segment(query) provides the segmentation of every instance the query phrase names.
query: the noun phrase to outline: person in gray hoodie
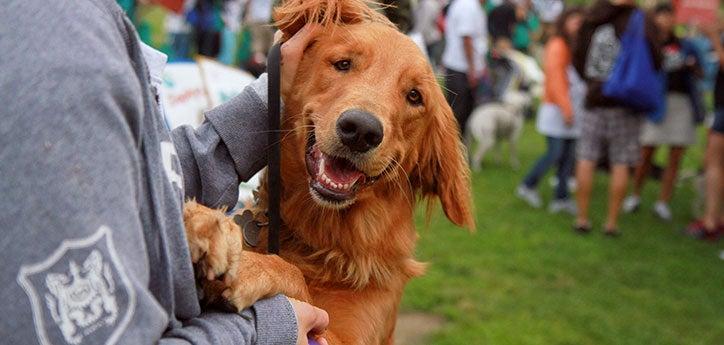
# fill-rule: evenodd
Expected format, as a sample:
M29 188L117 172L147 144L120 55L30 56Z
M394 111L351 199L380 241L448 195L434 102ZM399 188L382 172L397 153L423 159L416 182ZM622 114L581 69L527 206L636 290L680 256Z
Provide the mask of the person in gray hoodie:
M325 311L280 295L259 302L237 314L208 309L200 305L182 218L183 201L190 197L209 207L233 206L237 201L238 185L265 166L266 79L263 75L232 100L206 113L206 120L199 128L181 127L171 132L165 125L157 93L158 75L152 53L140 43L134 29L114 0L8 0L0 13L0 193L0 225L3 233L0 239L0 299L4 315L0 322L1 343L14 344L307 344L307 333L321 332L329 321ZM306 29L283 45L283 74L290 79L306 45L313 39L314 29Z

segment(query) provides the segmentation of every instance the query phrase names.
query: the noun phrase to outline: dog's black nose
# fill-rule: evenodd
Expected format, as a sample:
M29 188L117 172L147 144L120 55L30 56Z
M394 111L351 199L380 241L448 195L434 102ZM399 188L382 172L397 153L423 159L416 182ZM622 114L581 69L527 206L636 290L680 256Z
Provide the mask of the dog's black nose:
M337 120L336 130L339 137L343 144L353 151L363 153L368 151L378 146L382 142L383 136L383 127L381 122L373 115L365 111L357 109L352 109L343 112Z

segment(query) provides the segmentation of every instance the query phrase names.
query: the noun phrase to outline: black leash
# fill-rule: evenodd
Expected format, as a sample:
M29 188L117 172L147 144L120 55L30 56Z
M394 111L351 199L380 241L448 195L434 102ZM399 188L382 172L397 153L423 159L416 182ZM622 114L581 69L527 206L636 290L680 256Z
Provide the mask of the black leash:
M281 182L280 162L281 156L280 129L280 120L281 116L280 111L281 103L280 92L281 82L280 61L281 63L280 43L277 43L270 49L267 60L268 94L268 142L269 148L267 174L268 192L268 215L269 219L268 234L268 254L279 254L280 245L279 236L281 224L280 210Z

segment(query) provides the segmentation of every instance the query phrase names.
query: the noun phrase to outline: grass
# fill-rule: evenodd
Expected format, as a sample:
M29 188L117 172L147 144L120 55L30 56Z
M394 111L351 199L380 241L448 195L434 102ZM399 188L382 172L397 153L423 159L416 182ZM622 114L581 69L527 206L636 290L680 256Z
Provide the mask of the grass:
M447 319L446 326L430 338L429 344L696 344L724 344L724 262L718 256L724 245L699 242L683 236L680 231L691 218L693 190L688 183L677 189L672 205L675 221L669 225L658 220L649 212L658 188L658 182L648 183L644 194L645 204L637 214L623 216L621 222L622 237L613 240L600 234L606 203L606 174L597 174L592 207L595 232L585 237L572 232L570 216L549 214L545 211L532 209L513 196L514 189L544 146L544 140L528 123L521 141L519 154L524 168L513 172L506 163L498 165L488 158L482 171L472 176L478 226L477 232L470 234L453 226L438 212L429 225L425 225L422 214L417 218L421 236L418 248L418 258L431 263L426 275L408 284L403 300L403 310L435 313ZM686 155L685 168L696 168L701 160L704 145L700 144ZM549 198L552 192L547 183L541 183L541 194Z

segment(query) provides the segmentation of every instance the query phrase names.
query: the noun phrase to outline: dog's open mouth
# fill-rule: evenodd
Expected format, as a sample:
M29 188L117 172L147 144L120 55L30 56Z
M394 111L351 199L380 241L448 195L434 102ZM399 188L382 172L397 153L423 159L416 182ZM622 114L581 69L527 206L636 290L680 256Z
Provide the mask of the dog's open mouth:
M336 206L345 206L353 202L357 191L360 187L373 180L364 173L355 167L352 162L344 158L329 155L321 151L317 145L313 133L308 140L306 154L306 164L310 179L310 190L315 197L321 201Z

